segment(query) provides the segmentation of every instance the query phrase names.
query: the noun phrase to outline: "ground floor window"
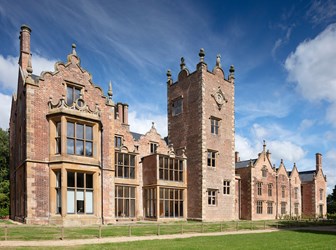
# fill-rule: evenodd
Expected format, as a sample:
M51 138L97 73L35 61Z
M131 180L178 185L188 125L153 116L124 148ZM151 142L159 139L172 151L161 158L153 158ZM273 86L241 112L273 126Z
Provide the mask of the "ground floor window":
M55 187L56 191L56 214L61 214L62 212L62 201L61 184L61 170L57 170L56 172L55 170L56 179L56 183Z
M145 211L145 217L150 218L156 218L156 188L149 188L144 190Z
M273 214L273 202L269 201L268 203L267 201L267 214Z
M126 217L130 218L135 217L135 187L127 186L116 186L115 189L115 216L119 218L123 218Z
M160 200L160 217L183 217L183 190L179 189L167 188L160 188L159 194Z
M294 211L295 215L298 215L299 213L299 203L295 203L294 206Z
M93 214L93 174L91 173L76 172L68 171L67 174L67 214Z
M262 214L263 212L262 201L257 201L257 214Z
M322 218L323 214L323 205L319 205L319 214Z
M208 190L208 205L212 206L216 206L216 205L217 195L216 197L217 190Z
M281 212L282 216L284 214L286 214L286 202L281 202Z

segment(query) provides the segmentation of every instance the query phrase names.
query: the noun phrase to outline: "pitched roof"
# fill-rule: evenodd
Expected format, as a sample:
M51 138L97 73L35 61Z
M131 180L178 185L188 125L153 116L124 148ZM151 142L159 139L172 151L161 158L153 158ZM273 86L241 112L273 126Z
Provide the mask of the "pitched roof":
M135 141L138 141L143 134L138 133L134 132L131 132L132 135Z
M236 169L248 167L250 165L250 161L252 161L252 165L254 165L256 163L257 159L252 159L250 160L240 161L235 163L235 167Z
M314 179L314 175L316 174L316 170L311 170L309 171L305 171L299 172L299 176L300 176L302 182L306 182L311 181Z

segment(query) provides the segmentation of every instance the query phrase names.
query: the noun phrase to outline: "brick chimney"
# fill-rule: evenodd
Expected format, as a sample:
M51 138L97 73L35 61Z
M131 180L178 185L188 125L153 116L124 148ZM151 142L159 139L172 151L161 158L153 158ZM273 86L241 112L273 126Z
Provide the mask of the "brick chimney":
M271 154L269 150L267 150L266 155L269 161L271 162Z
M22 70L26 72L29 63L30 53L31 53L30 48L30 42L31 28L26 25L22 25L21 28L20 35L19 40L20 38L20 52L19 65L21 66Z
M120 122L123 123L123 107L122 103L117 103L118 113Z
M239 152L237 150L235 153L235 163L240 162Z
M316 153L316 172L318 172L321 168L322 170L322 154L320 153Z

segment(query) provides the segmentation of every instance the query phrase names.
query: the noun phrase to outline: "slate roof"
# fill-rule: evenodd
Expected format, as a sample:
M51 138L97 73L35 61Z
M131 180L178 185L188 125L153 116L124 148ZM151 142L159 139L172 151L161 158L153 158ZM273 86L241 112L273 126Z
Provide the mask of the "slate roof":
M143 134L138 133L134 132L131 132L132 135L135 141L138 141Z
M312 181L314 177L314 175L316 172L316 170L311 170L309 171L305 171L299 172L299 176L300 176L302 182L305 182Z
M250 160L240 161L235 163L235 168L238 169L248 167L250 163L250 161L252 161L252 165L254 165L257 160L258 159L252 159Z

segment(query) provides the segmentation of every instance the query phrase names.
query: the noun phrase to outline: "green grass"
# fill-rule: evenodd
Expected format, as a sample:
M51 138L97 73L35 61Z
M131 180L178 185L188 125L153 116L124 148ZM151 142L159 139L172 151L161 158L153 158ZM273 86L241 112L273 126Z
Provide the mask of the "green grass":
M49 249L88 249L92 250L99 249L149 249L147 250L156 249L235 249L315 249L336 249L336 233L320 232L294 231L281 231L279 232L252 234L229 235L221 236L207 236L182 239L164 240L158 240L142 241L122 243L101 244L89 245L85 245L73 247L54 247ZM36 248L15 248L18 249L37 249Z

